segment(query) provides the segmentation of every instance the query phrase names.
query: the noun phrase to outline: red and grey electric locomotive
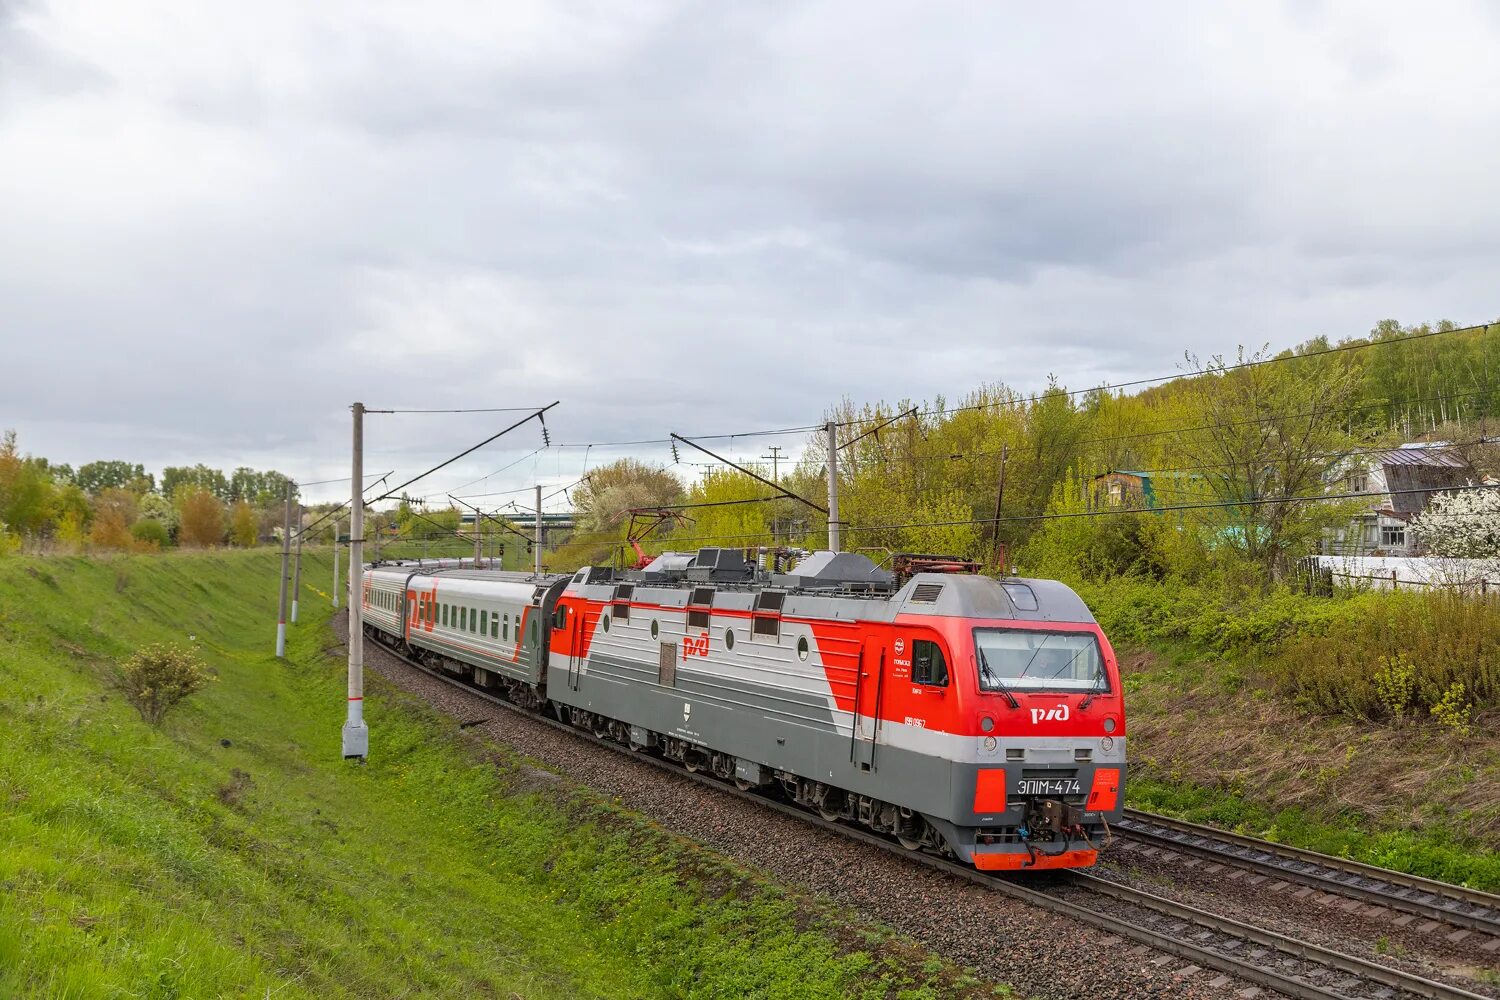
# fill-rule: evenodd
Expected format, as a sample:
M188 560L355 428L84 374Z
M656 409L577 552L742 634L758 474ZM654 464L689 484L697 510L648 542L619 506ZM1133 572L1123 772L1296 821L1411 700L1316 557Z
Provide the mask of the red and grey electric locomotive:
M486 571L377 568L364 573L366 628L423 661L598 734L751 788L776 791L820 814L891 835L908 849L945 851L984 870L1032 870L1092 865L1108 823L1122 815L1126 716L1116 659L1109 642L1078 595L1058 581L922 571L899 578L859 554L816 552L785 573L768 573L734 549L704 549L695 554L667 553L637 572L586 567L569 576L543 577Z

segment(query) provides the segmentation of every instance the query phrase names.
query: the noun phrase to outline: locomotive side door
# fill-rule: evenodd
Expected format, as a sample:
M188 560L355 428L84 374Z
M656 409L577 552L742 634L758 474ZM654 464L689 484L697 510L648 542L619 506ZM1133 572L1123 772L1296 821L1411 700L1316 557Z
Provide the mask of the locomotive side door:
M874 758L879 726L879 716L885 660L884 642L865 640L861 644L856 670L856 676L851 753L851 761L863 771L875 770Z

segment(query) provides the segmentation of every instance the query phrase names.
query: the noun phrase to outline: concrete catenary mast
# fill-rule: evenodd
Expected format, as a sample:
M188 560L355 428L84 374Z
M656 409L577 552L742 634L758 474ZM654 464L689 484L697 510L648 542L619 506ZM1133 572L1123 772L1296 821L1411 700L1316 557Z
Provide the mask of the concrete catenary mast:
M356 401L352 407L353 415L351 493L349 634L348 639L348 695L346 720L342 732L343 755L345 759L366 759L368 752L368 731L362 715L363 687L363 621L362 600L364 515L362 458L364 405Z

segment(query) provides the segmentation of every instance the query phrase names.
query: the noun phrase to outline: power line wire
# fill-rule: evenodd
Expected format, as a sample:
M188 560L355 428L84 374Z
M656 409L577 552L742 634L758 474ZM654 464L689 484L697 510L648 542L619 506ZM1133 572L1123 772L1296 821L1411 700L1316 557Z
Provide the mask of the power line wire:
M1271 358L1214 367L1194 372L1182 372L1073 390L1056 390L1062 395L1071 397L1098 392L1111 392L1121 389L1227 372L1249 369L1271 364L1292 362L1381 346L1411 343L1434 337L1486 330L1498 323L1490 322L1449 329L1402 335L1382 340L1366 340L1298 354L1279 355ZM1049 391L1012 400L922 410L917 416L928 416L997 408L1012 407L1052 393ZM878 416L845 422L842 427L882 419Z

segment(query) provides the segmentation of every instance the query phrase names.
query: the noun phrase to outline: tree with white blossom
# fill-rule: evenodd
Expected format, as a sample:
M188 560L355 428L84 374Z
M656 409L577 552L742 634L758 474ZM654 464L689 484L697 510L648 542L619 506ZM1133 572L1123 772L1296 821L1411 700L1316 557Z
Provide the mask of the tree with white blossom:
M1413 519L1410 529L1415 539L1430 555L1444 559L1466 560L1445 569L1442 575L1454 583L1477 584L1480 579L1494 580L1500 576L1500 486L1490 488L1472 488L1433 497L1424 511Z

